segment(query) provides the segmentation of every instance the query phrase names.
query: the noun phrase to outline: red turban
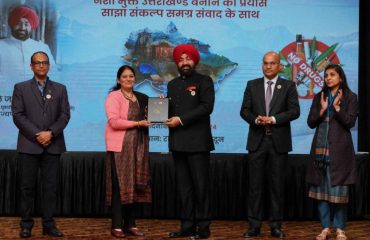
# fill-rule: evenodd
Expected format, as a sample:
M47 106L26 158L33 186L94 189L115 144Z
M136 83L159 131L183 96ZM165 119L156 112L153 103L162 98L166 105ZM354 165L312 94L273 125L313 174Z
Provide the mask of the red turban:
M178 64L180 58L183 53L187 54L188 55L190 59L194 61L195 65L197 65L200 59L200 56L198 51L193 45L187 44L181 44L177 46L176 46L173 52L173 59L176 64Z
M32 28L32 29L36 29L38 26L39 22L39 18L36 12L32 9L28 7L24 6L16 6L9 14L8 19L8 23L11 28L18 24L19 20L22 18L26 18L29 22Z

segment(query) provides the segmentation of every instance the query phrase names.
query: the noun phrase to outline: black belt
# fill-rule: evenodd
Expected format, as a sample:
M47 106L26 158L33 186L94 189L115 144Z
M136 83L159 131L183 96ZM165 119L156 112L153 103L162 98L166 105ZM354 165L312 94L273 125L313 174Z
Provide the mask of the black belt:
M272 131L270 126L265 126L265 135L270 136L272 135Z

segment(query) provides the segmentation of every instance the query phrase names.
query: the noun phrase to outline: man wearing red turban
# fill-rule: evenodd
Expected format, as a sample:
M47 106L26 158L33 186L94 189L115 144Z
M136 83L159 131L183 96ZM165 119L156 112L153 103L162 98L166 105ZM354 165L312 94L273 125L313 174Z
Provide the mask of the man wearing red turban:
M194 63L196 65L199 63L200 57L198 50L192 45L188 44L180 44L174 49L173 54L173 59L177 66L178 62L179 63L181 55L185 52Z
M26 6L21 5L14 8L10 11L8 19L8 23L10 27L13 27L18 23L21 18L26 18L31 24L33 29L36 29L38 26L39 22L39 18L37 14L33 9Z
M38 28L40 20L35 10L25 5L20 5L10 9L8 16L8 23L11 35L7 38L0 41L0 80L2 79L11 81L11 87L17 82L32 78L33 74L29 66L30 58L34 52L42 51L49 54L51 66L56 64L48 46L44 43L40 41L36 41L31 38L33 30ZM6 96L7 93L3 92Z
M210 151L214 150L214 145L210 125L210 115L213 110L215 96L213 80L210 77L197 73L195 69L200 59L200 55L198 51L194 46L187 44L181 44L176 47L173 52L173 59L177 66L180 76L174 79L168 83L169 113L169 119L165 122L169 129L169 149L172 153L175 164L177 187L179 193L181 205L181 226L180 230L172 232L168 235L172 238L189 236L192 238L208 238L210 235L210 190Z

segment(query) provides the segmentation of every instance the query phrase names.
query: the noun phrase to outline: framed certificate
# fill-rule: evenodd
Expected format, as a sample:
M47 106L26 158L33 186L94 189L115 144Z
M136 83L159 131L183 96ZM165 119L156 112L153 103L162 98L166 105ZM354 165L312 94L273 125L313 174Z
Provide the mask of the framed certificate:
M168 109L169 105L168 98L162 98L152 97L148 99L148 116L147 114L148 121L152 122L153 123L161 123L166 122L164 121L168 119Z

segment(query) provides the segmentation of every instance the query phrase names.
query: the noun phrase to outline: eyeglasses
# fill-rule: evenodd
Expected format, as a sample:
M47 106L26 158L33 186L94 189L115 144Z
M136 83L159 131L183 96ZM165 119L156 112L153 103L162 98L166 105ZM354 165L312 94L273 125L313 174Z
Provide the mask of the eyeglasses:
M264 60L263 65L268 66L268 65L273 66L275 66L281 63L279 62L265 62Z
M37 65L38 66L45 65L49 65L50 64L49 61L35 61L37 62L32 62L32 65Z

